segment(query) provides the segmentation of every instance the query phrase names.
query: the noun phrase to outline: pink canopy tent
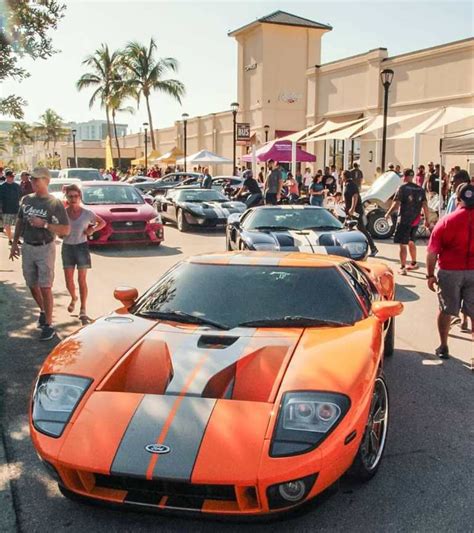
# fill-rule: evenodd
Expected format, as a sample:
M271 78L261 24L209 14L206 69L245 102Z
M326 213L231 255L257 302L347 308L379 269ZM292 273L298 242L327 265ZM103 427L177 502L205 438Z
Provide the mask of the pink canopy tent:
M256 157L258 161L263 162L267 161L271 159L278 162L292 162L292 142L289 140L280 140L276 139L276 140L268 142L256 151ZM296 162L316 162L316 157L312 154L308 153L296 145ZM242 161L248 162L252 162L252 154L249 154L242 157Z

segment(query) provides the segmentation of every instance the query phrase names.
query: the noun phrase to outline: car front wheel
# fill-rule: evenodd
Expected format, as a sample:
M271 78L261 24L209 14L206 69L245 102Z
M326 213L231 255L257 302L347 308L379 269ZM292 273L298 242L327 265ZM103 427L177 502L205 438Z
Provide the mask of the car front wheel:
M367 229L374 239L387 239L391 237L394 232L395 226L385 219L385 215L384 211L380 210L376 210L368 215L367 225Z
M357 454L353 463L348 472L349 476L357 481L364 482L372 478L376 473L380 465L385 448L388 429L389 417L389 399L388 390L385 379L383 375L379 375L375 381L372 399L367 424Z
M190 226L186 220L184 213L182 209L179 209L179 210L177 214L177 227L180 232L184 232L188 231Z

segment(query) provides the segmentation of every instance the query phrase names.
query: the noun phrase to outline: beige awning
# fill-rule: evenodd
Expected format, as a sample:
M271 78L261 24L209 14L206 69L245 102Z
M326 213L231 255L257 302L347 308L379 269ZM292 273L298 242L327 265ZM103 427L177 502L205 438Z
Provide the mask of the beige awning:
M404 121L424 115L428 113L433 113L437 110L429 109L431 110L427 110L406 114L407 115L395 116L387 117L387 126L389 126L400 123ZM381 114L376 116L374 121L369 125L361 131L357 133L354 137L359 137L377 130L383 128L383 115Z
M340 140L349 139L356 132L362 127L366 125L370 121L374 118L373 117L369 117L358 121L357 123L342 129L322 135L318 134L314 136L310 137L305 140L308 142L314 141L333 140L337 139Z
M424 134L463 119L474 118L474 107L465 107L449 106L439 110L435 114L416 126L406 131L390 137L390 139L395 139L412 138L417 134Z
M315 125L310 126L302 130L278 139L280 141L284 140L288 140L292 142L298 142L305 137L311 133L315 132L316 130L317 129L325 123L325 121L323 121Z

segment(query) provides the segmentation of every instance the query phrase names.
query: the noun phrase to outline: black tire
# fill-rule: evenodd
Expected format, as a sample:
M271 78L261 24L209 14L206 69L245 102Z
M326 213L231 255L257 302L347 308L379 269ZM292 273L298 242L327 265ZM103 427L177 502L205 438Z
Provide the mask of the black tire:
M389 357L393 356L394 352L395 336L395 318L391 318L389 326L385 334L384 353L384 357Z
M371 479L379 469L385 449L389 422L389 399L388 390L384 375L380 374L375 381L372 399L369 411L369 415L366 427L360 445L353 463L348 471L348 476L352 479L358 482L365 482ZM375 424L380 424L376 427L375 428ZM377 422L374 422L377 417Z
M385 213L381 210L377 210L373 212L368 214L367 229L374 239L389 239L393 235L395 228L395 224L390 224L384 217Z
M232 251L232 247L230 243L230 240L227 236L226 238L226 250L228 251Z
M244 250L248 250L248 248L244 242L242 241L240 241L239 244L239 250L243 251Z
M190 227L189 223L186 220L184 213L182 209L179 209L177 213L177 229L181 232L185 232L189 231Z

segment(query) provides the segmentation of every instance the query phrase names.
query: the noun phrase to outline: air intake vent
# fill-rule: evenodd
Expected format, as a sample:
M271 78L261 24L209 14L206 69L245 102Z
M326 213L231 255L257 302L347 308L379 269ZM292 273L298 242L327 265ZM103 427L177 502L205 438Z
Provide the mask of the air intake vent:
M217 336L213 335L204 335L199 338L198 345L199 348L216 349L224 349L234 344L238 339L238 337Z

